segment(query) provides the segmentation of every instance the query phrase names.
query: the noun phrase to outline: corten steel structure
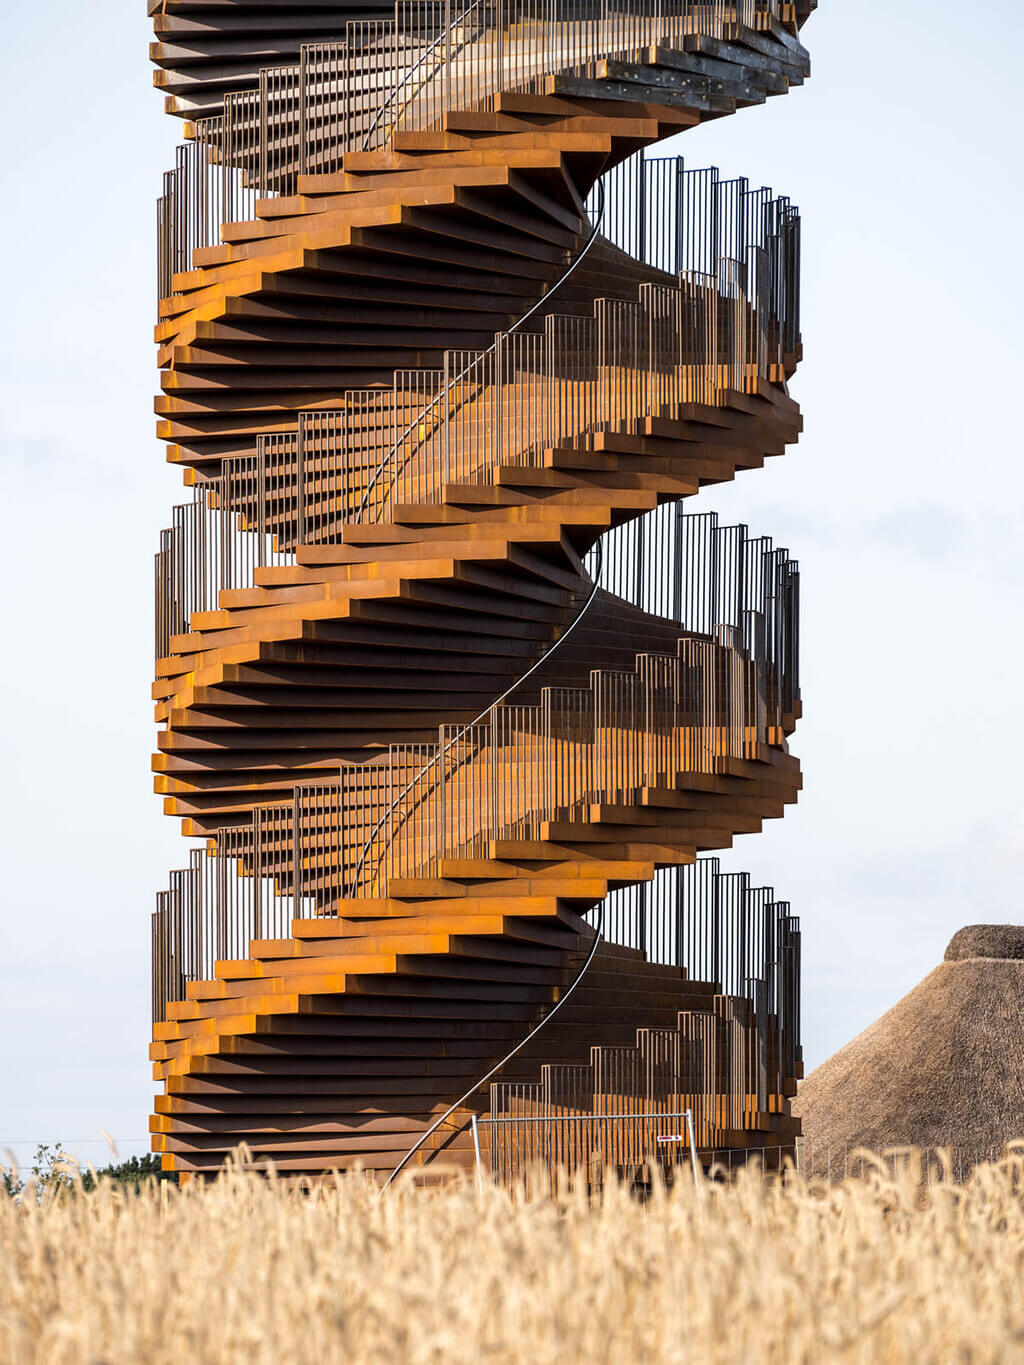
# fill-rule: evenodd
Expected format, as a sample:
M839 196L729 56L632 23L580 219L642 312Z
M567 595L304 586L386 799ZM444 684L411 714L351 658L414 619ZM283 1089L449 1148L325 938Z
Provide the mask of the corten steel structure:
M473 1160L473 1127L493 1171L512 1179L533 1159L628 1169L657 1147L672 1164L680 1114L691 1111L700 1149L785 1150L799 1129L787 1106L799 1073L799 929L784 903L705 858L796 800L801 772L786 743L799 712L797 564L767 539L684 510L683 499L785 450L801 426L786 384L799 358L799 216L785 197L645 152L661 139L786 91L810 70L798 32L814 0L400 0L395 10L280 0L161 0L153 5L159 82L187 132L158 204L160 435L190 488L156 554L157 789L198 846L159 898L153 924L155 1146L182 1175L211 1172L243 1141L253 1162L304 1175L361 1163L385 1179L403 1166Z

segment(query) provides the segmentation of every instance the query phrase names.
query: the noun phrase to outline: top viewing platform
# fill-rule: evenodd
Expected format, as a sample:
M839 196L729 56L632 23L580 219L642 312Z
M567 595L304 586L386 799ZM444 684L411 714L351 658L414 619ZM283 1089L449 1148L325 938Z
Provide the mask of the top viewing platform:
M694 34L726 36L729 25L771 29L776 23L796 32L817 6L817 0L693 0L673 6L658 0L495 0L471 0L465 7L447 0L401 0L396 4L318 2L311 0L147 0L156 39L150 46L155 85L165 93L165 111L188 119L222 113L226 95L252 89L269 70L301 63L303 47L331 45L356 32L369 39L386 27L413 30L424 36L448 30L471 16L475 31L572 24L601 27L612 33L639 20L650 27L654 42L684 15ZM611 45L602 56L618 50Z

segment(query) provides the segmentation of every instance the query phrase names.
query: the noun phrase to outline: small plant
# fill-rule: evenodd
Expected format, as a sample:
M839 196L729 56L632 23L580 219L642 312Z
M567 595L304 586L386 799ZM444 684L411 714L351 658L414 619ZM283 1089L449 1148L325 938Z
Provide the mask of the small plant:
M60 1145L39 1144L36 1149L31 1170L32 1180L40 1191L47 1190L58 1192L74 1188L77 1165L67 1154Z
M39 1197L45 1191L55 1194L80 1190L91 1193L103 1181L113 1182L126 1189L137 1191L149 1180L169 1178L162 1168L159 1154L149 1154L111 1163L98 1169L83 1167L59 1145L40 1144L36 1147L28 1181L24 1180L16 1167L0 1167L0 1192L10 1198L20 1197L30 1183Z

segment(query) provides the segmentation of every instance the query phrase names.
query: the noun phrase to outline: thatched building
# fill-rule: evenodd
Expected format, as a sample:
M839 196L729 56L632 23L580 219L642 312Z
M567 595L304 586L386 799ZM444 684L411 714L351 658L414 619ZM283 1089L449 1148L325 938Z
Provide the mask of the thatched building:
M901 1145L953 1146L965 1166L1000 1153L1007 1141L1024 1137L1024 926L974 925L962 929L950 940L943 963L878 1020L819 1067L802 1084L793 1110L801 1117L812 1171L821 1166L830 1148L833 1155L860 1145L878 1151Z

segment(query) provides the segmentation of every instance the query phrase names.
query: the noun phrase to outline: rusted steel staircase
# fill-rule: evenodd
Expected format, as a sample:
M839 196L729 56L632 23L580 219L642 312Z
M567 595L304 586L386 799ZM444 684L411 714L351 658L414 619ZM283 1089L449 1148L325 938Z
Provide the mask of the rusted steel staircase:
M659 139L786 90L809 70L796 31L805 11L780 0L715 1L658 11L401 8L393 21L361 20L331 42L311 41L225 95L225 69L196 62L191 97L205 110L166 180L160 210L159 433L193 490L157 554L157 787L187 833L207 840L160 898L154 921L155 1148L183 1175L213 1171L239 1142L287 1172L311 1174L358 1163L386 1175L449 1105L508 1052L563 997L593 945L595 906L779 816L801 786L786 740L798 716L796 568L783 552L722 527L668 520L679 500L783 451L801 428L786 382L798 360L798 220L787 200L671 166L629 160ZM623 1031L672 1028L697 999L767 1048L768 1024L739 1005L713 1005L724 984L603 942L572 1001L505 1073L530 1078L541 1065L591 1066L591 1047L624 1046ZM796 1132L785 1111L798 1054L771 1089L738 1102L748 1128L708 1123L741 1145ZM425 1142L416 1160L469 1157L468 1117L488 1104L480 1093ZM167 0L157 24L189 23L190 5ZM649 227L672 209L670 254ZM604 588L591 588L600 540Z
M704 859L610 896L602 911L606 932L618 944L607 989L637 973L645 997L640 1015L584 1026L595 1040L585 1062L562 1060L561 1033L575 1023L572 1008L545 1033L545 1061L527 1081L502 1079L490 1085L490 1112L474 1127L478 1159L507 1183L530 1179L539 1170L546 1181L561 1167L583 1172L592 1183L610 1172L634 1180L649 1180L652 1157L670 1175L680 1162L688 1166L694 1144L704 1165L733 1167L753 1151L772 1166L792 1152L797 1126L786 1105L802 1072L799 1013L800 977L800 928L787 903L776 901L770 888L752 888L748 874L721 874L717 859ZM599 966L588 986L601 990ZM585 990L576 1009L587 1006Z

